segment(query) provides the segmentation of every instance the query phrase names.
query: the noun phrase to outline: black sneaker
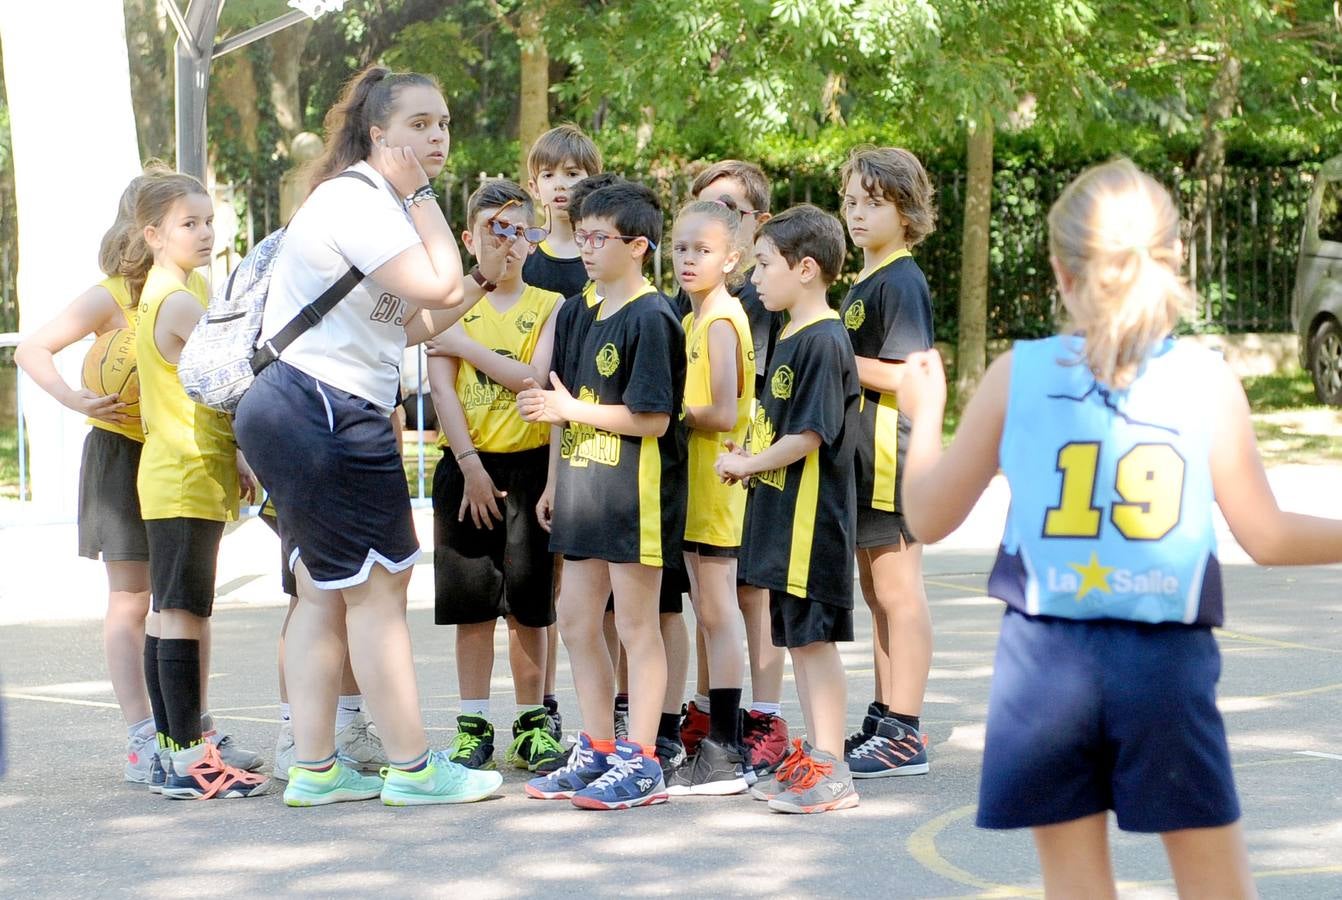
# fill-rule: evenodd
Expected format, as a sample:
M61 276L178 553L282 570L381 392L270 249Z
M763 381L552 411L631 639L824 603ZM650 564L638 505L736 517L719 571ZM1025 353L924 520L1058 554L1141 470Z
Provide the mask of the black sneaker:
M513 741L505 755L506 760L519 768L535 772L545 765L551 772L561 766L568 755L560 743L553 736L548 727L548 715L543 706L520 713L512 725Z
M548 726L551 734L554 739L562 742L563 736L563 722L557 700L543 701L547 714Z
M688 794L708 796L726 796L746 792L748 785L744 772L745 758L740 748L727 746L707 737L700 742L699 751L692 760L675 773L667 788L669 794L682 796Z
M687 760L686 748L679 741L669 738L658 736L656 740L656 747L655 754L664 772L670 774L682 766ZM670 784L669 778L666 783Z
M867 713L862 722L861 730L854 733L845 739L844 750L845 757L851 755L856 749L864 744L875 734L882 717L880 709L873 703L868 706Z
M494 752L494 728L489 721L479 716L463 714L457 717L457 733L448 751L450 761L472 769L495 769Z

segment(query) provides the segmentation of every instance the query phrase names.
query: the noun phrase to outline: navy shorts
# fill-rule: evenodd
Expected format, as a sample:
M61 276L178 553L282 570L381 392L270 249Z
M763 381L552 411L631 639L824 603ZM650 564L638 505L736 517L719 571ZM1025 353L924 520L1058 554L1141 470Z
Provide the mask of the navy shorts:
M281 539L292 550L287 564L292 569L300 557L317 587L332 591L364 583L375 563L394 573L412 567L421 552L412 519L408 485L390 419L366 399L335 388L280 361L269 365L255 380L238 407L233 428L239 445L281 514L279 520Z
M510 615L525 627L547 627L555 622L553 590L554 557L548 550L549 534L539 525L535 507L544 490L548 468L548 446L514 453L479 453L479 458L497 489L507 494L496 501L504 517L489 530L476 527L468 511L463 521L457 521L465 484L461 468L449 451L438 463L433 478L435 600L435 624L480 624Z
M1030 616L1008 609L1002 623L990 695L977 824L985 828L1021 828L1063 823L1113 809L1121 830L1148 833L1228 825L1240 817L1223 723L1214 698L1220 671L1219 649L1209 628L1172 624L1155 625L1115 620L1082 621Z

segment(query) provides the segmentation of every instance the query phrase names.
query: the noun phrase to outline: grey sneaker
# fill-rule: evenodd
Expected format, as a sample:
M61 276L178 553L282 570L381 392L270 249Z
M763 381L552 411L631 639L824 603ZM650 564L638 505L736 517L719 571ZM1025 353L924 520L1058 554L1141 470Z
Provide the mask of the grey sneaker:
M739 749L722 744L706 736L699 744L699 751L690 762L678 769L667 786L669 795L680 796L690 794L708 796L726 796L744 793L748 787L744 772L744 755Z
M259 769L264 761L259 754L241 747L227 734L221 734L217 731L212 715L206 712L201 718L202 737L215 745L223 762L226 766L250 772Z
M281 723L276 742L273 769L273 777L278 780L287 781L289 770L295 763L295 750L292 723L285 721Z
M768 801L789 789L796 777L800 764L813 752L810 744L799 739L793 739L792 748L775 769L768 779L756 782L750 789L751 796L758 800Z
M789 789L768 800L770 809L786 813L810 814L857 807L859 800L848 765L833 755L813 749L808 758L803 759L796 768L793 782Z
M336 734L335 747L337 755L343 759L354 764L356 768L366 772L375 771L390 764L385 749L372 721L362 709L354 719Z
M125 781L138 784L150 784L154 753L157 751L157 734L151 730L148 734L137 734L128 739L124 772Z

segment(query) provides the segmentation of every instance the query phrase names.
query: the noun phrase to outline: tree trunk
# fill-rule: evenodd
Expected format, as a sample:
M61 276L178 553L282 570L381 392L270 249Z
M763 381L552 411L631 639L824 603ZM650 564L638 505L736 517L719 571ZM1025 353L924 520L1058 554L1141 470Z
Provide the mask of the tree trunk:
M1236 56L1228 53L1223 60L1212 88L1212 94L1204 120L1202 141L1196 158L1195 169L1206 177L1220 179L1225 162L1225 135L1219 124L1232 117L1238 104L1242 69L1242 63Z
M313 20L304 20L269 37L273 52L270 92L276 120L285 133L284 146L280 148L286 155L290 153L290 142L303 128L303 112L300 94L300 74L302 53L314 24Z
M957 406L963 409L981 381L986 365L986 327L988 292L989 238L993 169L993 119L985 114L969 128L965 211L962 238L962 266L959 305L956 367Z
M541 30L546 4L540 0L533 0L522 5L517 32L520 47L519 155L519 177L524 183L527 176L526 159L531 146L538 137L549 129L549 55Z
M125 13L131 86L141 159L158 158L171 162L175 160L173 117L174 90L173 77L175 31L156 0L126 0Z
M19 254L18 288L20 330L29 333L53 317L67 303L103 277L96 267L96 250L128 181L140 171L124 20L121 4L85 3L75 13L60 4L0 3L0 34L11 131L18 222L5 221L5 229L17 227ZM19 382L30 451L30 489L37 517L74 520L81 446L88 429L82 418L61 406L22 375ZM68 384L78 387L81 362L90 342L80 341L56 356L56 365ZM69 132L71 110L78 110L79 132L95 142L54 139ZM70 214L76 208L89 214Z

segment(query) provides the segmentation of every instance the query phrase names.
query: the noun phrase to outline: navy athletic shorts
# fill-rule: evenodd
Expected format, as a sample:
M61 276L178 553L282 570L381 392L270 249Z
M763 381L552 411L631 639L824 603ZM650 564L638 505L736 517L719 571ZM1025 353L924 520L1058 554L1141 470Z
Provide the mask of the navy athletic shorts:
M408 487L390 419L367 400L324 383L278 360L258 375L238 406L234 427L239 446L278 509L281 540L292 549L288 563L291 570L300 557L317 588L337 590L364 583L374 563L396 573L413 566L421 551L413 525Z
M1030 616L1009 608L1002 622L990 695L977 824L986 828L1034 827L1066 822L1112 809L1123 831L1154 832L1229 825L1240 817L1223 723L1214 698L1220 671L1219 649L1209 628L1176 624L1150 624L1113 620L1084 621Z

